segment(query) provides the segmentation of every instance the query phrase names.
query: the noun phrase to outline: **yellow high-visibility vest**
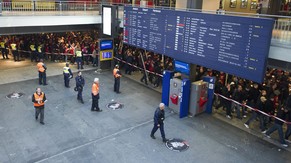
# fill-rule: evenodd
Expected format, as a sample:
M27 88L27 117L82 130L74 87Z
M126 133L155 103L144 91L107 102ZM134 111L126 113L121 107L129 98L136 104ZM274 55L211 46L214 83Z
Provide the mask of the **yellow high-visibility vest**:
M16 45L17 44L13 43L11 45L12 50L17 50Z
M41 50L42 46L40 44L38 47L38 52L41 53L42 51Z
M5 42L0 42L0 44L1 48L5 48Z
M31 51L35 51L36 49L35 50L35 45L33 44L31 45L30 46Z
M80 51L76 51L76 57L82 57L82 52Z
M69 74L69 67L65 67L64 66L63 71L65 74Z

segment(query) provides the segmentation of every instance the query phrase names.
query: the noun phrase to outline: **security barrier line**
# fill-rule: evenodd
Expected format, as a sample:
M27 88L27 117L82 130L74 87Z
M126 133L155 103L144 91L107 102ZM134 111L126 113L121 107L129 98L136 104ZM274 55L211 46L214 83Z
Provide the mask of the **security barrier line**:
M262 114L266 115L266 116L274 118L282 122L287 124L291 124L291 122L286 121L279 118L275 116L264 112L255 108L253 108L247 105L243 104L240 103L232 99L226 97L217 93L214 93L215 95L223 98L229 101L231 101L241 106L244 106L254 111L259 112Z
M113 58L115 59L129 65L136 68L140 70L143 70L144 72L144 69L132 64L128 63L125 61L116 57ZM145 71L152 74L153 74L157 76L163 77L163 75L153 72L152 72L148 70Z

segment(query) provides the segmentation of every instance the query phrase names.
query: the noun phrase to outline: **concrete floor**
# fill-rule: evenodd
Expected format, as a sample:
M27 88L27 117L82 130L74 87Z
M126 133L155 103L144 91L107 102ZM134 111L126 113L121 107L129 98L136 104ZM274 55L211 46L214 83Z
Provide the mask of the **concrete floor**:
M111 71L105 71L100 74L95 73L93 69L83 72L86 82L84 93L85 104L77 103L76 94L73 90L75 82L71 81L69 89L64 87L63 77L57 68L54 73L48 77L48 86L40 86L46 94L48 99L45 111L45 126L34 120L34 110L31 100L31 96L38 85L34 74L30 72L28 79L22 81L0 85L0 163L12 162L46 162L50 163L65 162L87 163L92 162L120 162L124 163L139 162L220 162L290 162L291 158L290 152L242 130L212 116L205 114L192 118L179 119L178 115L166 109L165 131L167 138L181 138L187 141L191 147L185 152L177 152L170 151L161 140L160 133L156 133L157 140L150 139L149 135L153 125L153 113L161 98L161 94L145 87L129 78L123 77L121 83L121 94L114 94L113 89L113 81ZM100 105L104 112L90 112L91 98L90 93L92 81L95 77L99 77L101 86L100 97ZM125 107L121 110L111 110L104 107L113 100L122 103ZM18 99L6 99L6 95L15 91L24 92L24 96ZM4 70L0 65L0 75L9 75ZM51 63L50 68L58 64Z

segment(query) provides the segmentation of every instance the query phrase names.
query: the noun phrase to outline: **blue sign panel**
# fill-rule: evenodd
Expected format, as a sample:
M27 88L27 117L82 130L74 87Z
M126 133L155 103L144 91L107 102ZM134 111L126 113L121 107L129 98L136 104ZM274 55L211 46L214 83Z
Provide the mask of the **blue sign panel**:
M187 63L186 63L179 61L175 60L174 64L175 64L174 68L175 66L175 71L181 72L182 73L188 75L190 74L190 65Z
M272 19L268 19L245 17L198 13L179 11L157 9L153 9L124 6L124 43L128 44L171 57L180 61L199 65L228 73L257 82L262 83L265 72L267 56L268 56L274 21Z
M100 50L104 50L113 49L113 40L101 40L100 43Z

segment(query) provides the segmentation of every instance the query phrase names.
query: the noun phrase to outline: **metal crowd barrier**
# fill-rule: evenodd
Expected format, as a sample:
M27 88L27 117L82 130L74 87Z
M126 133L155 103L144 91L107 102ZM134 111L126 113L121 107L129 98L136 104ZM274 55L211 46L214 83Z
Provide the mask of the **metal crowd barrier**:
M0 15L12 15L29 15L27 16L34 15L64 15L68 14L71 15L71 14L76 12L80 15L98 15L101 7L100 3L96 2L80 1L14 1L12 2L2 2L0 5Z

